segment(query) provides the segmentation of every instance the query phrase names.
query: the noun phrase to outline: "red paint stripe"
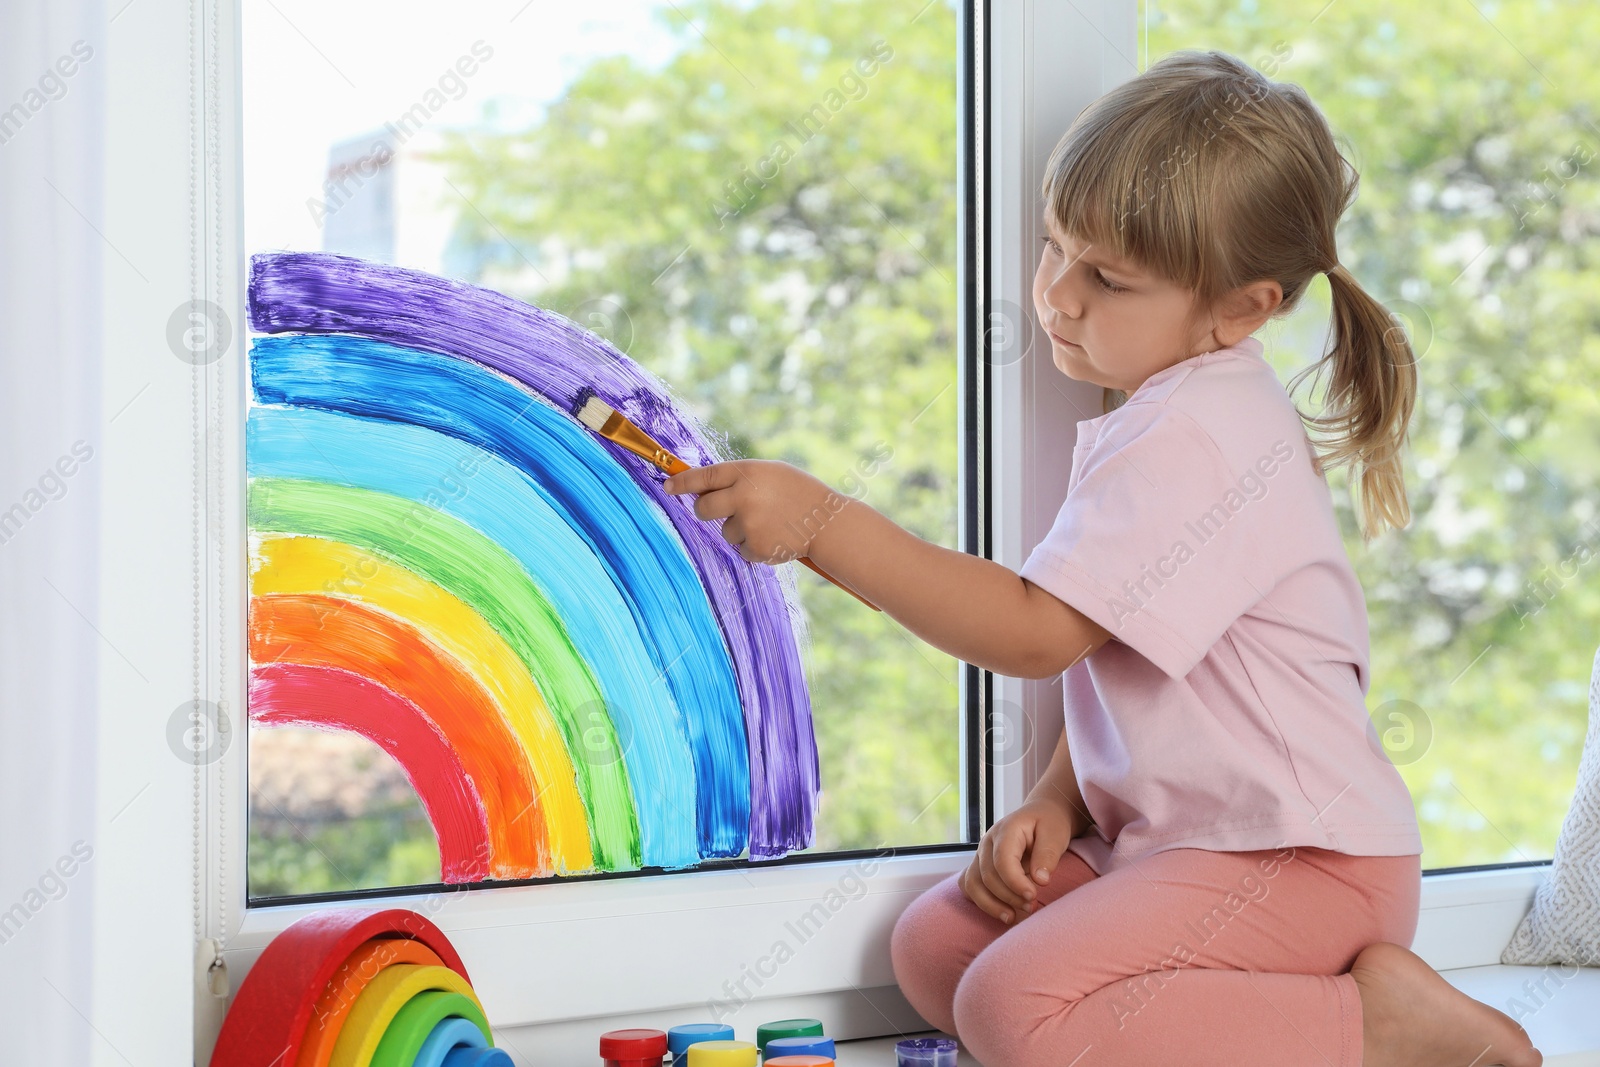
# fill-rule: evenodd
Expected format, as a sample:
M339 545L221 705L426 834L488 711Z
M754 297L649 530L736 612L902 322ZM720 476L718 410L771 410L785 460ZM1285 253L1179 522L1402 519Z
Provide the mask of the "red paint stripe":
M379 746L402 767L428 814L438 842L443 882L456 883L484 880L489 874L490 839L482 801L449 741L416 705L372 681L349 672L328 668L279 663L253 669L250 688L251 721L272 726L305 726L356 732Z
M243 980L226 1016L210 1061L210 1067L280 1067L295 1063L317 1001L341 965L361 944L378 937L400 937L418 940L433 950L447 966L471 983L461 959L443 933L422 914L403 909L340 909L320 911L292 924L268 944Z
M449 740L482 799L491 842L490 871L497 878L541 877L554 872L543 811L527 755L487 691L463 666L404 621L356 601L316 595L269 595L252 597L250 605L250 656L257 663L287 662L340 669L371 679L422 709Z

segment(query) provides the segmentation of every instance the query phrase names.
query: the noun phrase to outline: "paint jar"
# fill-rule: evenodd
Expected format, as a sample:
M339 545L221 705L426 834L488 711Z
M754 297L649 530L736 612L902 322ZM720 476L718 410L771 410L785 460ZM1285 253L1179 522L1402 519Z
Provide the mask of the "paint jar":
M809 1018L794 1018L760 1024L757 1030L756 1043L765 1058L767 1044L776 1038L805 1036L820 1037L824 1034L823 1026L820 1020Z
M831 1057L816 1055L801 1055L770 1056L762 1061L768 1067L834 1067L836 1061Z
M733 1041L735 1033L734 1028L726 1024L710 1023L694 1023L675 1026L668 1030L668 1053L672 1058L673 1067L686 1067L686 1055L688 1047L697 1042L726 1040Z
M668 1045L667 1033L649 1028L632 1028L610 1031L601 1035L599 1043L600 1056L605 1067L661 1067Z
M750 1042L731 1040L698 1041L687 1048L686 1067L757 1067L757 1046Z
M940 1038L903 1039L896 1044L897 1067L956 1067L958 1044L953 1038Z
M777 1057L809 1056L822 1057L832 1060L837 1056L833 1038L816 1036L794 1036L774 1038L765 1043L763 1061L770 1061Z

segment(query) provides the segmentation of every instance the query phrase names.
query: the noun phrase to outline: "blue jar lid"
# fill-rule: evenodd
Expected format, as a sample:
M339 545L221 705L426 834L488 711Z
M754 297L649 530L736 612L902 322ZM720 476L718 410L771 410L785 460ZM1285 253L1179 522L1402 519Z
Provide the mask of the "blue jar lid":
M668 1032L668 1053L674 1056L684 1053L691 1044L702 1041L721 1040L733 1040L735 1036L733 1027L725 1024L711 1023L693 1023L671 1027Z
M802 1055L824 1056L836 1060L835 1044L833 1038L818 1036L793 1036L772 1039L767 1044L764 1058L770 1059L781 1056Z

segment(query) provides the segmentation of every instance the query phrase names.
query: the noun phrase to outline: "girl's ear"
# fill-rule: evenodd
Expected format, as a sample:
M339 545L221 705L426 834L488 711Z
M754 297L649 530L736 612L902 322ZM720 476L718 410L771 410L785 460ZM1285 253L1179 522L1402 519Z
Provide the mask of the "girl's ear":
M1276 280L1266 279L1242 286L1231 293L1223 300L1215 313L1214 336L1222 347L1228 347L1248 336L1264 325L1281 304L1283 299L1282 287Z

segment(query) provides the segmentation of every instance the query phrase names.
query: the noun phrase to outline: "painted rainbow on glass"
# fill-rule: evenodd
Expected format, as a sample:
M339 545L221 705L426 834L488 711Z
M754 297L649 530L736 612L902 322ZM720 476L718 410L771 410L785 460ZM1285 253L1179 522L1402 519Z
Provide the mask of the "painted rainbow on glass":
M683 498L664 494L654 466L581 427L569 410L588 387L692 465L727 458L711 436L672 401L664 385L611 345L562 316L483 288L346 256L265 252L252 257L249 287L251 389L246 446L251 563L249 621L251 723L352 731L376 743L403 767L433 824L446 883L658 867L677 870L714 857L774 858L811 845L820 779L809 702L787 594L771 569L746 563Z

